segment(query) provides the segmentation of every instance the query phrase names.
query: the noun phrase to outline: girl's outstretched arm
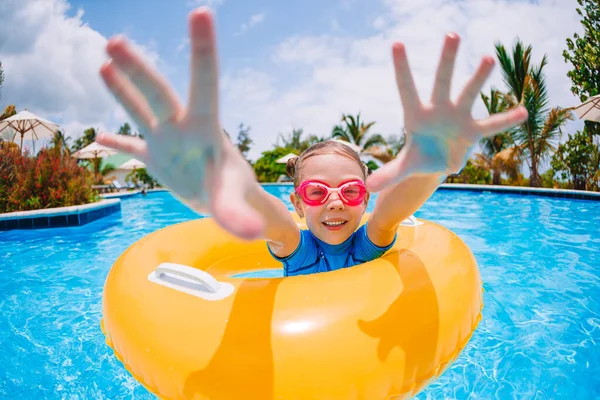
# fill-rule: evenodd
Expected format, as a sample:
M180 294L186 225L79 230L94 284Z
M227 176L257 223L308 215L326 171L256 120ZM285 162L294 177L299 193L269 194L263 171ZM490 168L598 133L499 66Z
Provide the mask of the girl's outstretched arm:
M410 70L404 46L400 43L393 44L393 57L397 85L403 106L406 135L406 145L397 158L374 172L367 180L367 187L374 192L381 191L367 227L369 237L375 244L385 245L390 243L399 224L416 211L432 195L448 173L461 170L473 145L482 138L521 124L528 118L527 110L521 106L500 114L496 114L483 120L474 120L471 115L471 109L484 83L492 71L494 60L491 56L484 57L473 77L469 80L456 101L450 100L450 93L453 69L459 42L458 34L450 34L446 36L436 75L433 93L429 104L421 104Z
M209 10L200 8L191 13L189 22L191 42L191 78L188 103L184 106L166 80L150 65L139 56L124 38L111 38L107 45L107 52L110 58L101 68L100 73L106 85L143 132L147 140L111 134L101 134L96 139L100 143L130 154L146 163L148 170L177 197L197 212L211 214L219 225L236 236L247 239L263 238L280 244L284 250L298 244L299 231L290 214L279 200L267 194L257 182L253 169L223 132L219 117L217 52L213 18Z

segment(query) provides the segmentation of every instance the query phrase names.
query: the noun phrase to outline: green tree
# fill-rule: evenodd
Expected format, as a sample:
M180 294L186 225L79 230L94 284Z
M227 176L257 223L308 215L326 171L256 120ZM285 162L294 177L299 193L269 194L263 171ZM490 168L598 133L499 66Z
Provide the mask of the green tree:
M554 172L560 175L563 180L567 179L569 183L574 189L581 190L598 190L600 178L600 150L598 145L593 142L592 138L584 132L579 131L574 135L568 135L569 139L564 143L559 145L557 150L551 160L551 166Z
M81 137L77 138L71 148L71 152L75 152L85 147L94 142L97 134L97 128L87 128Z
M581 23L583 27L584 32L582 36L574 32L573 38L566 38L567 49L563 51L563 55L565 62L569 62L573 65L573 69L566 74L572 81L571 91L578 96L581 102L585 102L588 98L600 94L600 5L598 0L577 0L580 7L576 8L577 13L582 17ZM589 121L585 121L585 131L589 136L600 135L600 123Z
M511 131L505 131L493 136L484 138L480 140L481 153L475 154L474 161L476 165L492 172L492 184L497 185L501 185L501 177L502 173L506 173L514 180L519 172L520 158L520 151L519 147L514 145ZM506 111L511 106L506 94L492 87L489 96L481 93L481 97L490 115Z
M502 44L496 43L496 53L502 69L503 79L510 91L508 99L511 108L521 104L526 107L529 115L527 120L517 129L512 133L512 138L516 145L521 149L530 169L530 186L538 187L542 184L539 172L539 165L555 148L554 144L561 134L560 128L566 123L568 119L572 119L570 111L559 107L548 109L548 96L543 68L547 63L546 54L538 66L531 65L531 46L524 47L521 41L517 40L514 46L511 57Z
M469 158L464 168L460 171L460 176L464 179L465 183L472 184L489 184L492 179L490 172L486 169L480 167Z
M253 141L250 137L250 133L251 127L244 127L243 123L240 123L238 133L236 146L245 159L247 159L247 154L251 147Z
M369 135L369 131L376 122L363 123L360 119L360 112L356 117L344 114L342 116L342 125L337 125L333 128L332 137L344 140L359 146L362 150L366 150L371 147L380 145L385 147L387 144L384 138L379 134L375 134Z
M285 135L280 133L277 140L275 144L276 147L281 147L290 149L290 152L300 155L304 151L314 144L320 142L327 140L327 138L323 137L318 137L315 135L310 135L306 138L303 138L304 132L302 128L297 129L293 129L291 133Z
M51 143L52 147L59 149L63 154L68 154L70 153L68 143L71 138L69 136L65 136L64 132L61 130L57 130L54 134L51 140Z
M283 147L276 147L275 149L263 152L261 157L254 163L253 167L256 175L259 182L275 182L279 176L286 173L286 164L279 164L274 161L286 155L292 151L292 149Z
M120 135L131 136L133 135L130 124L129 123L125 123L121 125L117 133Z

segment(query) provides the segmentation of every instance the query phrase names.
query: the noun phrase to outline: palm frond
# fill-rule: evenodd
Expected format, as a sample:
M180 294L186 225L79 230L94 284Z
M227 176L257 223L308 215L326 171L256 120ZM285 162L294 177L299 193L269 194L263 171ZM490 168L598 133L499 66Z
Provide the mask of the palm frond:
M365 150L373 146L381 145L386 147L387 143L386 141L381 134L374 134L367 138L367 140L360 146Z
M347 130L341 126L337 125L333 128L332 134L332 138L339 138L346 141L351 142L352 142L352 139Z
M536 142L536 154L538 154L540 159L544 159L552 152L556 150L555 144L556 140L560 138L561 128L568 120L574 120L571 111L567 109L563 109L559 107L555 107L550 111L541 131L539 138Z
M475 165L479 167L487 170L491 170L492 168L492 161L490 157L489 157L485 154L480 153L476 153L474 156L474 161Z

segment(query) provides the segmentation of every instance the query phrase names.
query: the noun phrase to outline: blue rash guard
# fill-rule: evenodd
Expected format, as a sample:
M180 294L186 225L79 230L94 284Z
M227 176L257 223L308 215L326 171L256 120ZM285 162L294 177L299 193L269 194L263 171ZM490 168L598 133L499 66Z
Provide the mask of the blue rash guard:
M300 243L294 252L288 256L280 258L274 255L268 245L269 252L276 259L284 264L284 276L293 276L323 272L346 268L378 258L393 246L396 240L396 234L393 240L388 246L382 247L377 246L368 238L366 230L366 223L358 229L343 243L336 245L327 244L314 236L310 230L300 230Z

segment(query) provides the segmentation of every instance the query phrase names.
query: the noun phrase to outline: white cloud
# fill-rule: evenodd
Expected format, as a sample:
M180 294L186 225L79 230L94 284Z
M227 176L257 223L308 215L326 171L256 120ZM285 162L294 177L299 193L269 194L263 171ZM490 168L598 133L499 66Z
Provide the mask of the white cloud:
M483 55L495 55L494 43L500 41L510 49L518 36L524 43L533 45L533 59L537 64L545 52L550 64L545 68L551 105L568 107L578 103L569 90L571 84L565 73L571 68L563 62L561 52L566 47L565 39L581 29L573 4L554 0L542 0L537 2L482 0L475 2L459 2L439 0L426 0L419 2L383 0L384 11L369 23L378 30L375 34L358 39L334 33L316 36L296 36L285 39L275 49L272 59L274 65L266 70L247 70L240 76L234 73L228 74L228 85L223 88L223 108L226 127L234 127L241 122L251 126L255 143L250 155L255 159L274 142L278 132L294 127L304 127L306 132L327 135L339 120L342 113L361 113L365 120L377 121L373 129L385 135L398 133L403 127L402 109L396 87L391 56L391 44L398 39L406 45L410 63L422 101L429 99L444 36L448 32L457 32L462 38L455 70L452 90L455 97L476 68ZM497 67L483 90L488 92L491 85L504 89L499 68ZM231 88L235 88L249 81L254 82L252 91L230 93ZM473 115L478 118L487 116L482 102L477 102ZM257 79L267 76L271 79ZM351 2L344 1L347 7Z
M261 13L255 14L251 16L248 22L242 24L240 28L240 32L237 34L240 35L245 34L248 30L259 24L263 22L265 18L265 13L263 12Z
M73 18L66 16L69 6L65 0L11 0L0 9L0 36L4 45L0 48L0 59L5 70L6 78L3 86L1 107L14 103L19 111L26 108L33 113L59 123L71 137L79 137L85 128L92 126L105 130L128 120L124 112L106 88L99 74L99 68L107 58L104 50L107 39L82 21L83 11L79 10ZM154 65L161 65L154 42L144 45L132 43Z

